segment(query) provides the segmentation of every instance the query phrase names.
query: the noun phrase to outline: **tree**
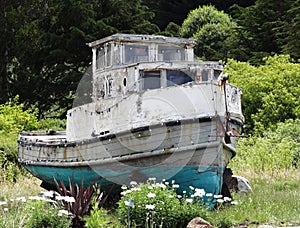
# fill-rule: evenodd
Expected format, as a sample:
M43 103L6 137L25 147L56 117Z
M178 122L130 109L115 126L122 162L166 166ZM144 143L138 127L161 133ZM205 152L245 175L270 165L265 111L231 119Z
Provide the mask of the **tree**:
M0 44L1 42L0 49L0 103L5 103L10 96L10 90L9 86L10 82L10 76L9 74L11 62L13 61L14 56L12 48L14 41L14 33L19 25L19 21L15 20L14 13L14 9L19 5L18 1L12 0L13 1L5 0L1 0L0 3Z
M233 17L240 27L239 31L239 41L238 45L243 49L246 57L250 62L258 65L262 63L261 60L265 57L270 55L283 53L282 48L285 42L286 33L285 30L286 26L291 23L287 13L291 8L293 0L286 0L273 2L266 0L257 0L254 5L245 8L238 6L234 6L232 12ZM285 54L289 54L286 51Z
M226 59L229 51L224 45L225 41L232 35L237 25L231 20L230 16L222 11L218 11L214 6L203 6L191 11L188 16L186 20L183 22L180 33L184 37L196 39L197 43L195 47L195 54L202 58L210 60L219 60Z
M291 57L297 59L299 62L300 58L300 41L299 43L300 37L300 0L295 0L290 9L287 12L287 16L288 20L285 24L284 22L282 30L284 34L284 35L282 39L283 44L282 47L282 51L283 53L287 53L291 55Z
M236 0L225 0L227 1L221 0L143 0L143 4L147 5L155 14L155 17L151 21L159 26L162 31L166 29L170 22L172 22L178 25L182 25L183 22L186 18L189 12L190 11L195 9L201 6L208 5L210 4L215 6L219 10L224 10L224 12L229 13L230 11L230 7L234 4L241 5L239 6L245 7L254 4L255 0L242 0L244 1Z
M91 60L91 52L85 43L119 32L142 33L155 33L159 31L157 26L148 21L155 15L141 4L141 0L131 0L126 2L119 0L68 0L64 1L54 0L31 0L19 1L5 3L5 10L1 11L4 35L0 38L5 45L0 50L4 57L0 59L1 71L6 73L1 74L1 86L4 90L0 92L2 103L11 96L20 95L20 101L27 107L31 106L38 107L42 115L60 116L64 117L67 109L71 107L77 85Z

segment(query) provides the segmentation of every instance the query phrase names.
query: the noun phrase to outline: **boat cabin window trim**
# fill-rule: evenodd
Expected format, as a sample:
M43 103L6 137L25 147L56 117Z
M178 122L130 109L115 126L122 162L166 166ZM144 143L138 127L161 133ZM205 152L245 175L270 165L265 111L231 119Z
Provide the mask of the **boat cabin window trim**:
M125 44L124 47L124 57L125 55L124 62L125 64L129 64L139 62L148 62L149 60L149 47L145 45L139 45L129 44Z
M158 61L180 61L185 60L185 49L182 47L178 46L174 46L158 45Z
M96 56L96 69L100 69L106 67L110 67L112 64L112 46L109 42L108 44L105 44L105 45L98 48L97 47Z
M182 85L193 81L194 80L192 76L185 72L180 70L167 70L166 73L167 87L171 86Z
M157 71L159 70L155 71L142 71L140 72L141 80L141 85L140 89L143 91L151 89L156 89L161 88L161 71Z

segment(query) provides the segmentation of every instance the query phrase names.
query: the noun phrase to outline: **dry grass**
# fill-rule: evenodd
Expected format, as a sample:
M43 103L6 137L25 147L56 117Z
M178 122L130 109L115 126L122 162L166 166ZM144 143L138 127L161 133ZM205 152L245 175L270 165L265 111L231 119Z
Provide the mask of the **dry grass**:
M1 183L0 196L0 200L1 200L8 199L6 200L17 198L15 197L28 196L33 196L38 195L39 192L44 191L46 191L44 189L40 187L41 181L38 179L27 175L18 179L16 183L7 181Z

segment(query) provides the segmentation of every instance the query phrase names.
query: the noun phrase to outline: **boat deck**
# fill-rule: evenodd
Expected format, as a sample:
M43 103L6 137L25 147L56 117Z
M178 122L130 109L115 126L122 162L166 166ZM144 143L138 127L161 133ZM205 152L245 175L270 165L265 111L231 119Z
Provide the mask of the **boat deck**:
M66 141L66 132L64 131L57 131L48 130L50 131L42 132L26 132L20 133L19 137L19 141L36 142L42 142L46 143L57 142Z

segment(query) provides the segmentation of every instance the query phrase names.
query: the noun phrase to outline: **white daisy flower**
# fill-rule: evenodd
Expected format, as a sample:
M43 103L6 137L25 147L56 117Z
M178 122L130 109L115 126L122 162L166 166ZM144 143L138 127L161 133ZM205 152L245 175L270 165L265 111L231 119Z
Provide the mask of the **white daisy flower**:
M48 191L46 192L40 192L46 197L50 197L51 199L54 195L54 191Z
M217 199L218 204L219 203L223 203L225 201L222 199Z
M217 199L223 198L223 196L221 195L214 195L214 198Z
M74 197L66 196L65 195L64 201L71 203L74 203L75 202L75 198Z
M134 186L138 184L137 183L136 181L132 181L131 180L130 185Z
M179 185L177 184L173 184L172 186L174 189L179 188Z
M146 209L153 210L155 207L155 205L147 204L146 207Z
M148 193L147 196L149 198L154 198L156 196L155 193Z
M204 189L200 189L196 188L195 191L194 195L199 197L203 197L205 194L205 190Z
M58 212L58 216L67 215L71 214L66 210L59 210Z
M211 193L206 193L207 198L208 197L212 197L214 195Z
M230 202L232 199L229 197L224 197L224 202Z
M27 197L31 200L39 200L43 201L46 199L44 197L36 196L29 196L31 197Z
M234 205L238 205L238 202L236 201L232 201L231 204Z
M0 201L0 206L5 205L7 205L7 202L5 201Z
M189 203L192 203L193 201L193 199L189 198L185 200Z

